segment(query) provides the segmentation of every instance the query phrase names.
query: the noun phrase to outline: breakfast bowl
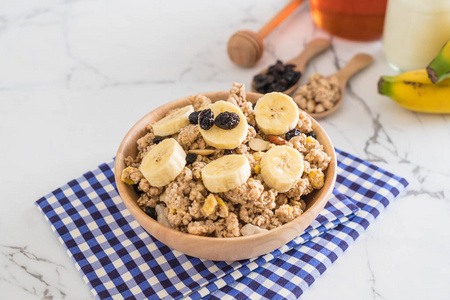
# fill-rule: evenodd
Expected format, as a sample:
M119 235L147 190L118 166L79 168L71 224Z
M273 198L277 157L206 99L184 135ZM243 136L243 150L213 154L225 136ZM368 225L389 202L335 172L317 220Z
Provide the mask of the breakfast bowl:
M173 229L160 223L145 213L137 203L138 195L133 186L125 183L121 178L122 171L127 167L125 159L130 156L134 157L139 153L136 144L138 139L145 135L147 125L157 121L164 117L170 110L191 104L191 97L184 97L168 103L150 112L137 122L129 131L121 143L116 156L114 169L116 185L122 200L136 221L151 235L169 247L190 256L217 261L232 261L253 258L270 252L284 245L298 236L314 221L326 204L333 190L336 179L336 155L331 141L322 127L311 117L312 128L318 142L323 146L323 150L331 159L325 172L325 179L322 187L313 191L304 197L306 207L301 215L289 222L273 229L252 235L224 238L194 235ZM220 91L200 94L207 97L214 103L228 98L228 92ZM256 93L246 93L246 100L254 103L264 95Z

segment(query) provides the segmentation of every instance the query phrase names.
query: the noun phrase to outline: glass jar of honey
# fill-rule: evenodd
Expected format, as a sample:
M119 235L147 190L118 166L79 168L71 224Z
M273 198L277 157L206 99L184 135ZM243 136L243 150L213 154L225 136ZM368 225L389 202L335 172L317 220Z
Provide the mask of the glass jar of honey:
M384 17L386 8L387 0L310 0L312 17L316 25L330 33L336 36L352 40L367 41L379 39L383 31Z

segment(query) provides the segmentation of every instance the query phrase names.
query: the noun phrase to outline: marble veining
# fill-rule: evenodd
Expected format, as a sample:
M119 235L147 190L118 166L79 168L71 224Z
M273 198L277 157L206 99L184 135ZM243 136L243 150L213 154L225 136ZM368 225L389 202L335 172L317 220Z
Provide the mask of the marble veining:
M449 280L450 222L450 158L447 153L450 146L450 116L420 114L405 110L376 92L376 83L380 75L396 74L384 61L381 41L358 43L333 37L315 26L309 14L309 4L304 4L265 39L265 52L255 68L243 69L231 64L226 55L226 41L237 30L246 29L257 31L285 4L279 1L235 0L216 2L202 0L161 2L152 0L127 1L123 0L45 0L41 1L20 0L2 3L0 13L0 147L1 185L0 196L3 206L0 212L0 299L92 299L93 295L33 202L45 194L113 156L122 138L130 127L147 112L170 100L194 93L217 90L228 90L234 81L250 84L253 75L278 59L287 60L297 55L312 37L331 38L332 48L311 61L301 79L305 82L314 71L327 75L336 72L358 52L366 52L374 56L374 64L349 81L341 108L333 115L320 121L337 147L406 178L411 184L355 244L303 295L302 299L447 299L450 294Z
M20 246L0 245L2 255L4 262L1 266L3 270L0 276L0 280L8 284L12 285L25 292L33 296L41 297L43 299L61 299L67 296L59 279L61 270L65 272L65 266L54 262L45 258L40 257L29 251L27 246L19 247Z
M369 250L366 246L367 262L367 266L370 273L369 283L370 283L373 296L372 300L380 299L384 300L384 297L377 291L376 280L374 272L371 266L371 263L369 257Z

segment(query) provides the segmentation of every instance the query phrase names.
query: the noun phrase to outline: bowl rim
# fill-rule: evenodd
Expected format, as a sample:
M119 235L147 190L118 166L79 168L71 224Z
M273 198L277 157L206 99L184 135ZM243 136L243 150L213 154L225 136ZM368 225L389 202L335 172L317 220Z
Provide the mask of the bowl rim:
M186 233L166 226L151 218L138 206L136 201L131 198L126 188L126 184L121 181L122 166L124 166L124 158L123 154L124 150L129 144L133 134L137 128L144 129L148 123L147 119L163 109L168 111L173 108L185 106L192 95L183 97L177 99L166 103L147 113L138 121L132 126L123 139L118 149L115 159L114 171L116 184L120 197L131 214L148 233L159 240L155 235L147 230L134 214L138 214L139 218L147 218L147 221L157 230L170 235L176 239L182 238L187 239L194 243L197 241L206 242L238 243L247 242L258 242L269 237L275 237L280 233L291 228L298 227L306 217L314 216L309 224L311 224L326 204L335 185L336 180L337 166L336 155L333 144L325 131L314 118L311 117L312 125L314 132L321 131L320 135L324 137L328 143L326 153L331 156L331 160L327 169L331 168L326 178L323 188L328 187L320 201L316 201L299 216L293 220L278 227L264 232L247 236L231 237L222 238L202 236ZM198 93L193 95L203 95L209 98L213 98L218 94L228 95L229 91L216 91L214 92ZM247 97L260 99L263 95L259 93L246 92ZM325 145L321 142L325 151Z

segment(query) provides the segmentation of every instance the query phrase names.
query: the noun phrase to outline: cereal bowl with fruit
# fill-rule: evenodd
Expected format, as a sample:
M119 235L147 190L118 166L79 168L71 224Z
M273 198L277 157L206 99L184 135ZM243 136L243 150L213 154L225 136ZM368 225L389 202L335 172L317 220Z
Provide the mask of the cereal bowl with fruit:
M235 83L229 92L212 92L185 97L166 104L149 113L133 126L120 145L115 161L115 179L120 196L133 216L147 232L168 246L185 254L205 259L230 261L251 258L270 252L282 246L303 232L318 215L325 205L334 187L336 176L336 157L332 143L322 127L306 113L299 109L291 97L281 93L258 94L245 92L244 85Z

